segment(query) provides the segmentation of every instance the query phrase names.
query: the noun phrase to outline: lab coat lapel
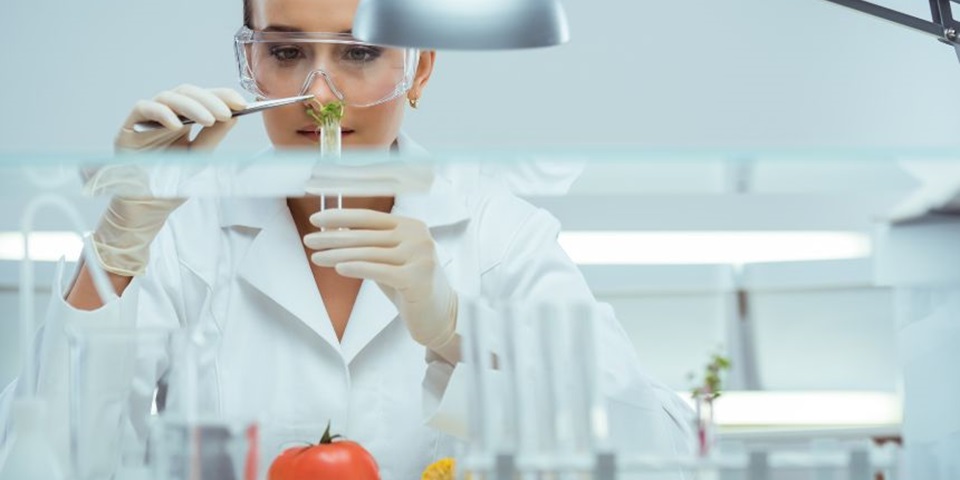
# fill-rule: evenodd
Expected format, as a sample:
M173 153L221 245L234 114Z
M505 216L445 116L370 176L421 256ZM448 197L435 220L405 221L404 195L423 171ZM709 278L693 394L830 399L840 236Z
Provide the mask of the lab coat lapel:
M265 224L253 241L239 266L239 276L274 302L296 317L326 341L335 350L340 351L340 346L317 288L303 249L300 237L289 211L284 205Z
M278 199L279 203L268 218L252 212L249 205L224 211L225 226L240 224L261 228L240 266L239 274L245 281L302 321L341 354L348 364L378 335L394 321L399 321L396 307L374 281L363 281L342 340L338 342L301 246L301 240L283 199ZM467 221L469 214L463 198L456 194L449 179L436 175L429 193L398 195L393 213L423 220L433 233L438 229ZM402 133L397 141L399 153L416 157L426 155L426 151ZM454 259L446 243L437 242L438 261L445 269ZM262 200L243 199L245 203L261 204ZM256 221L244 217L252 214L256 215Z
M345 362L349 365L365 347L377 336L394 321L402 321L398 316L398 310L392 301L374 281L365 280L362 284L355 304L350 316L341 344L342 354ZM445 248L438 247L438 256L443 268L452 260Z
M362 284L345 330L341 345L344 360L348 365L360 352L365 347L391 323L398 318L398 310L393 303L376 283L365 279Z
M345 361L349 364L370 342L394 321L399 321L397 308L378 285L372 281L364 281L350 317L341 345ZM429 227L434 235L437 230L466 221L469 217L462 198L455 194L446 180L441 177L436 177L429 193L397 195L392 214L421 220ZM436 242L437 258L444 270L453 261L453 255L448 245L444 242Z

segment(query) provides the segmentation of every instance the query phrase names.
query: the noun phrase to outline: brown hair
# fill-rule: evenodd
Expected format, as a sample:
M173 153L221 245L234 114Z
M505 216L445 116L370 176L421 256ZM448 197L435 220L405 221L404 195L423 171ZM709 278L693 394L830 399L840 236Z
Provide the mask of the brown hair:
M250 4L250 0L243 0L243 19L244 25L248 28L253 29L252 22L252 18Z

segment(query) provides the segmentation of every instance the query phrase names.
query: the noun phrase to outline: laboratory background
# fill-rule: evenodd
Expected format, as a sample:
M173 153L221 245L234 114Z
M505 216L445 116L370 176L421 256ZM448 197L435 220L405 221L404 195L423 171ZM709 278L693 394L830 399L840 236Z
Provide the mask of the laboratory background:
M716 449L674 464L642 456L591 459L592 477L513 476L517 459L501 451L478 478L960 479L960 378L955 370L960 361L960 155L960 61L952 44L825 0L561 1L569 26L569 43L545 48L492 51L438 50L435 72L417 110L407 111L403 131L429 151L476 156L505 171L526 159L571 167L580 174L562 185L518 186L517 195L555 216L562 225L558 240L598 300L611 305L646 374L662 382L693 410L712 409L708 440ZM3 196L0 226L0 388L21 373L22 212L30 199L50 191L23 181L20 164L66 157L103 158L112 154L114 134L137 99L179 84L238 88L232 38L242 21L238 0L97 1L7 0L0 5L7 41L0 60L0 150ZM83 246L71 223L55 215L41 215L35 223L33 298L38 323L46 310L57 259L64 254L72 269ZM257 115L242 118L218 150L226 155L261 152L271 145ZM723 395L705 406L690 395L720 358ZM926 20L936 0L876 0L875 4ZM92 229L109 198L85 198L75 203L86 229ZM618 476L605 476L607 461L620 462ZM683 477L654 476L672 468L686 469ZM82 197L80 190L63 192L68 200ZM183 476L192 480L247 477Z

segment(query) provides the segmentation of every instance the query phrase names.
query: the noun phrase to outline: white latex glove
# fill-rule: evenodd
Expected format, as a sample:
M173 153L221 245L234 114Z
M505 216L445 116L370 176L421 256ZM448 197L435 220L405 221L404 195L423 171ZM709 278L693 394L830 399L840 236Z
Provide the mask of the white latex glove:
M341 276L374 280L396 306L412 337L417 342L447 358L455 339L458 298L445 277L437 257L434 242L427 227L421 221L371 210L357 209L331 209L311 215L310 223L324 231L309 234L304 237L304 244L316 252L311 255L311 261L318 266L333 267Z
M236 123L231 110L243 109L246 103L241 95L230 89L203 89L190 85L183 85L173 90L162 92L152 99L138 102L115 139L115 148L118 153L140 151L157 151L171 148L186 149L214 149ZM114 196L93 235L95 250L105 270L119 275L134 276L143 273L149 260L149 246L171 213L183 203L182 199L135 198ZM93 190L109 189L109 182L138 183L138 179L110 177L109 171L100 170L87 182L94 184ZM157 121L167 128L138 134L132 130L135 123L150 120ZM182 124L177 115L188 118L205 127L191 141L190 136L191 127ZM144 193L149 191L144 184Z

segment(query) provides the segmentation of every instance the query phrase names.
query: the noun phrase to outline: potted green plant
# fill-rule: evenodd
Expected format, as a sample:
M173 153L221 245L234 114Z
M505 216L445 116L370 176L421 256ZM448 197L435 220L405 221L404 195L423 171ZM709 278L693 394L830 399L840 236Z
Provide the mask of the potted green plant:
M691 391L691 396L695 403L696 417L698 454L702 457L709 456L714 442L714 401L722 395L722 373L730 369L731 364L730 360L719 353L715 353L711 357L710 361L705 367L702 379ZM688 377L691 381L695 380L695 375L691 372Z

